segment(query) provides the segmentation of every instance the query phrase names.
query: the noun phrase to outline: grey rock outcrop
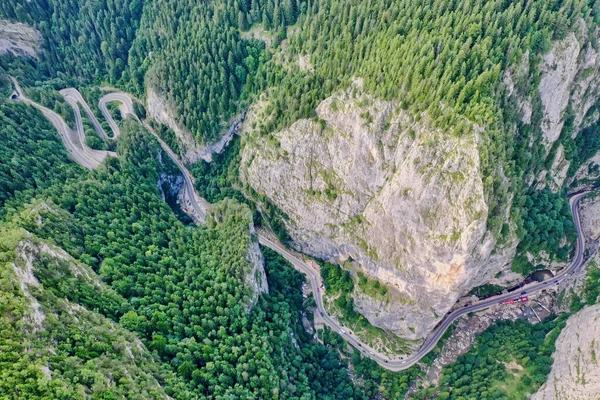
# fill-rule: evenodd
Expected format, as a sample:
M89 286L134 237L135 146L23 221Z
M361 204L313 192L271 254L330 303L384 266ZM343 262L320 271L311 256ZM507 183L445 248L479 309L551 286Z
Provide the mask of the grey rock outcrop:
M246 138L240 171L241 180L265 196L289 216L287 227L296 247L301 251L323 259L355 260L364 273L386 284L401 294L404 300L387 303L361 295L355 297L356 306L374 325L390 330L405 338L418 339L425 337L461 294L491 278L513 257L516 243L510 242L504 247L498 247L494 237L486 229L488 206L485 199L478 148L479 135L475 131L461 137L432 128L425 114L418 122L393 103L370 98L354 87L326 99L317 108L318 120L299 120L289 128L265 137L249 133Z
M580 209L580 215L583 234L588 245L598 241L600 238L600 197L594 194L591 194L582 199Z
M566 326L561 332L556 342L556 349L553 355L554 363L547 381L531 399L536 400L580 400L595 399L600 397L600 368L597 357L600 353L600 304L585 308L569 318Z
M166 99L155 88L147 87L147 108L150 118L171 128L175 134L180 148L182 149L180 155L185 163L194 163L200 160L203 160L208 162L212 161L212 155L216 153L221 153L223 150L233 138L237 131L246 114L245 110L237 118L232 121L228 130L216 142L204 144L198 142L192 133L188 129L177 122L172 113Z
M42 36L39 31L23 23L15 23L5 20L0 20L0 55L9 53L18 56L23 56L36 57L42 41Z
M551 144L559 138L564 122L563 113L568 104L572 90L572 86L579 68L577 61L581 48L575 35L572 31L565 39L556 43L548 54L544 56L542 67L543 74L539 86L539 91L544 111L544 119L542 122L542 130L544 135L544 139L547 144Z
M568 117L572 118L571 135L574 139L581 130L597 119L598 115L587 115L600 96L600 54L592 44L591 36L598 35L598 29L589 29L581 19L574 30L568 33L564 39L553 42L551 50L543 57L539 68L541 72L540 81L536 95L539 96L541 117L542 143L548 152L560 137ZM534 76L530 63L530 54L527 52L516 70L507 69L504 74L504 83L508 97L514 97L523 122L527 125L531 123L532 109L534 108L531 93L523 93L523 89ZM549 170L543 170L531 183L539 190L548 185L555 193L572 181L567 176L571 160L566 160L564 148L561 143L550 156L554 157L551 161Z
M251 239L248 250L248 259L252 266L252 269L246 274L246 283L253 293L251 303L253 305L255 304L260 294L264 293L268 293L268 286L266 274L264 268L264 260L263 255L260 249L253 223L250 223L249 228L251 236Z
M148 115L154 120L167 126L172 129L176 136L181 148L184 149L181 155L186 162L196 162L201 158L200 154L203 150L196 141L192 133L187 129L179 124L175 119L170 111L166 100L155 88L147 87L147 105Z

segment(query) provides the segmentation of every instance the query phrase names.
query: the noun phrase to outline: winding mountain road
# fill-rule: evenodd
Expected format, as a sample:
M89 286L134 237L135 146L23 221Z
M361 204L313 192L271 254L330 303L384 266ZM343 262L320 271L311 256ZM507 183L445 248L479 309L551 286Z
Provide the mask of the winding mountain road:
M267 234L258 231L258 239L261 244L277 252L287 260L298 270L306 275L313 291L319 317L330 327L341 334L347 342L388 370L397 371L408 369L434 348L448 328L456 319L465 314L482 310L497 304L502 301L518 298L524 292L529 295L557 285L569 275L580 269L584 262L583 253L585 246L579 215L579 201L589 190L570 196L570 205L578 235L573 259L562 272L547 281L530 284L517 291L474 302L447 314L425 340L417 352L405 358L399 357L391 358L384 355L362 342L343 327L333 318L328 315L323 304L323 293L321 276L318 268L312 266ZM13 79L17 95L17 99L37 107L58 131L65 145L75 161L87 168L96 168L108 154L115 155L110 152L91 151L84 143L76 143L73 139L73 132L58 114L32 101L24 96L17 82ZM184 189L192 210L185 210L197 223L204 223L210 204L198 195L193 186L194 178L172 150L156 133L145 120L141 122L157 139L162 147L181 171L184 178ZM82 120L78 105L81 104L101 138L109 138L96 119L85 101L76 89L65 89L60 92L75 111L77 136L84 141ZM107 109L106 104L111 101L122 102L121 112L137 118L133 110L133 98L127 94L119 91L109 93L100 99L99 107L113 132L113 139L119 138L119 128Z
M42 113L52 124L58 132L67 150L75 162L88 169L93 169L99 166L108 155L113 156L117 154L111 152L95 150L88 147L85 143L85 134L83 130L83 125L79 108L72 98L64 98L72 107L74 112L76 125L76 129L74 132L59 114L31 100L24 95L20 86L14 77L10 77L15 87L15 93L11 98L17 101L22 101L39 109Z
M133 110L133 98L128 94L116 91L108 93L99 100L98 106L113 132L113 136L109 137L104 130L80 92L74 88L61 89L60 93L73 110L75 119L75 130L71 129L61 116L55 112L31 100L25 96L15 78L11 77L15 88L15 92L11 99L24 102L38 108L57 130L64 144L74 161L88 169L98 168L107 156L117 156L114 152L90 149L85 143L85 135L80 107L82 107L97 133L102 139L116 140L120 135L120 130L118 125L111 115L106 104L115 100L123 105L120 109L123 117L130 115L139 120ZM193 184L194 180L192 175L169 147L146 121L140 121L156 138L162 147L183 173L185 196L189 202L190 208L188 212L196 223L204 223L210 204L196 193Z
M158 140L159 144L181 171L184 178L184 184L185 196L189 202L191 210L188 209L188 213L195 223L204 224L210 204L203 198L198 195L194 188L194 179L191 173L179 159L177 155L172 150L160 137L148 123L146 120L140 120L133 111L133 98L125 92L114 91L107 94L100 99L98 106L114 133L113 138L117 138L120 134L118 125L111 115L107 108L107 103L114 101L122 103L121 112L124 119L129 114L139 121Z
M328 315L323 305L323 291L318 289L321 285L321 278L318 270L310 267L307 263L291 253L281 244L259 233L259 242L277 252L293 264L295 268L307 275L313 291L318 311L325 323L342 335L346 341L358 349L367 357L371 358L383 367L392 371L398 371L410 368L434 348L448 328L456 319L465 314L482 310L497 304L502 301L519 298L523 291L528 295L544 290L558 284L571 274L580 269L584 262L583 254L585 243L581 228L579 213L579 202L588 192L574 194L570 199L571 209L577 231L577 239L574 258L563 271L547 281L530 284L517 291L478 301L447 314L437 327L426 339L417 352L404 359L386 357L358 340L355 336L347 332L341 333L345 328L341 327L339 323Z

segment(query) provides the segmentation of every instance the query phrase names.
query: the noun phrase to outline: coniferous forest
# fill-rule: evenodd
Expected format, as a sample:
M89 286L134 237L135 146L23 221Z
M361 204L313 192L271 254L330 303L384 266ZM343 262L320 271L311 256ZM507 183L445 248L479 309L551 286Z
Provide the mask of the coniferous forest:
M269 292L256 294L247 281L254 268L247 252L257 239L248 226L266 226L282 239L288 239L281 211L239 182L242 140L234 139L222 153L190 166L197 191L213 205L204 226L193 225L173 200L181 185L181 173L147 128L132 116L118 121L122 136L115 143L97 138L89 121L85 122L88 146L117 152L92 171L74 163L52 124L34 107L11 100L11 75L21 83L29 98L57 112L72 127L76 116L57 90L78 87L98 115L99 87L111 86L143 99L155 93L163 97L176 121L200 144L214 143L244 109L257 102L265 102L268 119L256 123L255 130L266 137L302 118L316 118L316 105L360 76L366 92L380 99L397 101L412 117L428 113L435 127L457 137L479 130L482 180L489 211L487 226L501 244L514 232L519 241L512 270L526 276L538 268L525 255L545 253L552 261L568 261L577 236L565 190L537 189L527 180L551 165L556 148L545 148L541 140L542 114L538 90L541 58L576 25L588 31L589 45L597 47L600 6L593 0L211 0L1 0L0 21L21 22L40 32L40 47L35 57L0 53L0 398L5 399L379 399L481 399L522 399L539 389L550 372L555 342L567 316L551 316L535 326L523 320L494 324L478 337L470 351L442 368L438 385L422 387L427 371L439 349L406 371L391 372L364 357L327 326L313 336L314 298L302 296L306 278L278 254L261 246ZM336 300L351 321L369 324L354 309L351 293L357 284L381 294L386 288L360 274L357 282L337 265L326 264L321 272L325 286L340 291ZM586 127L576 138L571 135L572 116L568 115L561 137L570 177L600 149L599 121ZM531 123L526 124L517 115L518 104L506 96L502 71L517 71L524 62L533 69L530 78L515 81L515 90L532 99ZM597 301L597 273L593 271L582 298L573 299L572 313ZM184 153L172 129L153 123L162 138L178 153ZM525 369L514 375L498 359L522 363ZM313 68L302 68L293 60L308 55ZM21 270L28 271L29 289L19 283ZM38 320L27 313L33 301L37 306ZM145 119L146 109L136 102L136 113Z

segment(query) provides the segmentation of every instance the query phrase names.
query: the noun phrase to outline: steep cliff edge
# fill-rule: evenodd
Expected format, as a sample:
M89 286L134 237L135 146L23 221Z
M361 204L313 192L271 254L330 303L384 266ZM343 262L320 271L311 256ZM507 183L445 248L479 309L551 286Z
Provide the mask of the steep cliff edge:
M591 38L585 23L581 20L574 32L570 32L563 40L554 43L550 51L543 58L541 65L541 78L537 92L540 99L542 141L548 151L548 170L541 173L538 177L538 188L548 184L552 190L557 191L571 183L574 176L581 180L583 173L574 173L579 163L587 161L583 159L577 159L577 151L573 151L573 143L583 129L595 123L599 117L595 106L600 95L600 71L599 52L591 43L597 42L597 38ZM525 109L532 110L531 98L521 101ZM600 35L600 30L596 29L596 36ZM517 76L517 80L525 78ZM527 113L523 112L524 119Z
M583 309L568 319L566 327L562 331L556 342L556 350L553 355L554 361L552 369L547 381L531 399L535 400L581 400L598 398L600 394L600 368L597 357L600 352L600 338L597 333L600 329L600 305L594 305Z
M419 339L425 337L459 297L474 287L486 283L499 272L509 269L518 243L515 226L509 214L513 192L504 197L501 214L502 240L489 231L488 218L493 206L487 196L483 156L485 127L458 136L452 129L436 130L426 111L416 116L403 110L399 102L381 100L364 93L358 79L348 89L336 92L316 107L317 118L299 120L281 131L258 135L256 127L269 126L265 105L270 99L266 96L252 108L243 130L245 135L240 174L242 182L267 199L289 217L285 222L294 244L300 251L327 260L346 262L347 268L362 272L386 285L400 301L387 301L366 295L355 288L354 307L374 325L391 331L406 339ZM580 26L560 40L550 44L547 54L533 56L525 52L521 63L504 71L503 78L508 98L514 95L522 123L540 132L529 139L530 151L547 164L549 172L523 178L539 190L549 183L555 191L567 182L570 164L565 155L572 157L573 149L563 136L573 139L581 129L590 123L589 114L598 96L600 76L595 49L585 24L581 21ZM508 183L499 164L493 174Z
M492 234L485 231L488 208L485 200L476 132L460 137L432 128L425 113L419 121L411 117L395 103L377 100L361 92L359 82L351 88L335 94L321 103L317 109L318 120L299 120L289 128L265 137L249 133L244 147L240 172L241 180L267 198L288 215L287 228L299 250L323 259L354 260L354 267L386 284L404 301L385 302L358 293L354 296L356 308L375 325L392 331L405 338L420 339L430 331L461 294L491 278L514 254L514 240L499 248Z
M121 397L133 393L147 399L170 399L163 389L164 379L172 379L172 375L161 367L136 335L100 313L99 309L108 314L125 312L127 308L125 300L103 284L96 274L88 267L76 261L61 249L43 241L23 229L7 229L3 226L0 230L0 284L3 300L3 312L0 318L0 340L3 344L4 362L0 392L26 398L29 392L46 398L98 396Z

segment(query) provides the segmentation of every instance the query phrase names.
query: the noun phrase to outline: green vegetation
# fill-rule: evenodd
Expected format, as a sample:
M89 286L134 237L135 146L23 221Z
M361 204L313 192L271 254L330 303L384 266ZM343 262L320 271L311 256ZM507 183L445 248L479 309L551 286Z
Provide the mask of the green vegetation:
M385 348L381 350L393 354L404 354L410 349L410 342L402 339L394 334L370 324L368 320L354 309L354 300L352 296L355 286L354 280L350 272L336 264L326 263L322 263L320 271L326 291L327 298L333 299L329 308L331 312L338 315L339 321L345 324L352 329L355 335L365 342L377 348L382 344Z
M587 0L518 1L488 0L379 1L373 2L326 0L258 0L248 1L218 0L206 3L124 0L118 4L105 0L90 3L77 0L66 2L36 0L27 3L11 0L0 11L0 17L24 21L40 29L45 39L43 55L37 65L40 77L69 81L76 77L94 81L109 80L142 97L149 87L164 95L172 115L202 143L216 138L226 122L259 94L265 93L267 119L259 121L257 129L265 134L303 117L314 117L316 104L337 90L349 87L352 78L363 78L365 92L379 98L401 100L401 106L418 119L425 110L435 126L452 135L470 135L475 124L484 128L480 148L485 193L489 207L488 226L503 241L511 232L504 220L510 201L509 194L514 194L511 216L520 238L547 230L522 220L529 218L527 178L547 163L547 152L541 144L541 103L536 89L541 76L539 66L542 54L549 50L553 41L563 39L578 20L583 19L591 31L600 19ZM529 66L528 74L515 78L516 92L533 98L532 124L522 125L514 98L508 101L501 83L503 70L516 70L524 60ZM583 158L598 145L591 130L566 147L569 159ZM266 31L265 35L275 39L269 49L258 40L244 39L241 33L251 28ZM527 250L537 255L544 249L555 259L566 258L560 247L529 245ZM314 69L304 71L295 61L301 56L309 56ZM337 194L328 189L326 195L333 199ZM176 140L166 139L175 148ZM552 208L560 210L556 201Z
M268 227L278 238L283 243L288 242L290 238L286 230L284 221L289 218L286 214L268 200L265 196L261 196L248 186L243 187L238 175L241 158L240 151L240 139L236 136L229 145L220 154L213 154L213 160L209 163L202 160L192 165L191 172L196 179L195 186L199 193L211 203L230 198L246 204L253 209L253 218L256 225Z
M74 126L75 121L73 109L58 92L57 93L51 85L47 85L43 87L29 88L24 92L26 96L35 102L58 113L70 126Z
M102 150L106 150L108 147L106 142L98 136L98 134L94 128L89 118L84 114L82 117L83 129L84 127L85 142L87 146L93 149Z
M43 289L34 293L46 310L57 309L65 319L64 303L80 304L91 322L77 314L80 327L74 318L48 328L52 335L33 335L32 340L45 340L36 348L43 349L54 340L64 344L56 355L40 350L45 355L34 362L31 354L22 350L31 346L24 340L20 326L7 310L24 308L23 295L18 306L5 299L2 303L3 333L3 379L0 385L0 397L17 398L13 391L17 387L31 398L58 397L55 391L67 386L67 397L80 398L84 393L107 397L147 393L146 397L155 398L161 391L175 398L233 397L238 398L315 398L335 399L364 398L360 388L354 386L335 351L315 342L301 325L302 299L300 284L305 279L280 257L264 249L270 294L261 296L251 308L250 291L243 282L250 268L247 258L251 212L246 206L228 198L216 205L206 226L197 228L181 225L162 198L156 185L159 174L172 174L173 165L159 163L160 146L132 119L125 121L118 146L119 158L110 158L104 167L67 182L50 179L48 185L34 193L39 198L27 204L18 203L23 196L14 196L7 216L10 226L21 227L65 249L80 261L93 267L109 288L104 289L85 277L95 273L78 274L69 268L66 261L44 256L36 257L36 275ZM136 341L131 331L141 338L141 360L129 379L122 379L132 362L123 359L127 345ZM49 386L39 366L47 363L57 380L56 387ZM153 374L162 387L151 393L154 384L146 382ZM111 375L121 380L115 385L105 378ZM24 138L37 134L30 130L22 132ZM14 248L23 236L10 241ZM13 139L7 146L18 146L19 142ZM120 322L118 328L105 318ZM7 288L3 294L20 290ZM3 266L11 259L3 256ZM62 164L72 165L66 158Z
M415 399L435 398L440 399L479 399L483 400L522 399L535 392L546 379L553 362L551 355L554 350L554 344L561 330L565 325L565 316L550 318L541 323L533 325L523 320L511 321L501 321L489 328L477 337L475 346L467 353L459 357L457 361L443 368L440 387L425 389L415 395Z
M98 106L100 99L108 93L96 87L85 87L79 87L78 89L82 96L90 107L95 116L97 121L101 125L108 137L113 137L113 132ZM118 123L121 119L121 115L114 103L114 102L107 103L107 108L114 120ZM84 120L88 117L82 108L82 115L85 116ZM97 132L94 136L98 137Z
M414 366L405 371L393 372L384 369L372 360L368 358L363 357L358 350L354 349L350 358L354 367L354 371L363 383L363 389L366 395L371 399L376 398L379 394L386 399L401 399L407 392L410 386L421 372L418 366Z
M358 286L361 292L375 298L385 298L388 293L388 289L386 285L380 283L378 280L372 279L365 275L361 272L357 272L358 278Z
M0 154L0 207L17 193L24 197L41 188L46 188L56 181L64 181L79 175L85 175L83 169L74 164L69 162L69 157L54 127L43 116L39 111L34 108L18 102L0 100Z
M243 26L251 13L263 13L261 7L267 1L252 1L252 9L249 2L225 0L210 2L190 2L183 0L169 1L148 1L145 7L138 34L131 48L128 74L131 78L124 82L131 86L136 94L144 93L147 85L165 95L168 104L178 122L190 130L199 141L203 142L215 139L222 127L222 123L240 110L239 102L246 90L246 80L255 74L260 63L264 61L263 42L242 40L237 26L239 17ZM269 12L274 12L273 1L269 1ZM156 32L162 32L157 37Z
M600 149L600 123L596 122L595 124L585 128L579 132L574 140L570 136L562 142L566 142L565 149L565 158L571 161L569 167L568 176L573 176L574 174L581 165L595 155Z
M195 186L199 193L211 203L219 201L227 197L236 199L242 202L246 201L244 197L239 190L233 189L240 186L239 177L238 177L240 162L240 140L237 136L220 154L214 154L212 162L209 163L203 160L196 163L192 166L191 171L196 179Z
M39 60L0 56L0 215L10 229L2 227L0 263L0 398L77 398L160 397L163 392L175 398L347 398L402 397L417 374L416 368L395 375L347 351L340 336L326 328L322 334L324 345L314 342L301 326L303 306L299 285L304 279L279 257L265 250L270 291L254 303L245 278L252 268L246 258L253 216L286 241L285 214L266 198L237 183L240 158L238 140L212 163L193 166L199 191L216 203L206 226L196 228L182 223L162 197L176 171L153 138L133 120L123 121L123 137L116 143L119 158L109 158L102 167L89 173L71 162L52 126L34 108L4 100L10 92L4 72L13 74L26 86L28 95L73 121L72 112L54 89L107 81L143 98L149 87L165 97L173 117L201 142L213 140L232 117L263 92L267 118L256 123L258 133L267 134L302 117L315 117L315 105L335 91L349 87L353 78L362 78L364 91L377 98L396 101L416 119L426 114L447 135L471 135L475 124L482 129L478 140L485 193L489 211L488 228L502 239L509 239L510 227L504 219L512 195L511 216L522 244L512 269L525 275L534 269L524 254L546 252L554 261L567 259L575 235L566 194L528 190L526 182L551 161L541 142L542 113L537 88L541 55L583 17L590 29L600 24L600 15L587 0L490 0L378 0L374 2L329 0L217 0L210 2L139 0L108 1L6 0L0 7L0 18L23 21L41 30L44 40ZM522 322L498 324L478 338L477 347L444 370L438 398L519 398L537 388L550 370L552 348L562 322L556 319L534 326ZM40 255L33 261L40 287L32 290L47 316L43 332L28 331L23 322L27 299L14 279L15 244L24 237L19 228L60 247L100 277L101 285L73 272L67 262ZM360 274L357 282L339 266L326 264L321 271L332 305L343 321L369 342L377 338L403 351L408 344L371 325L355 311L352 296L356 284L368 295L387 296L386 288ZM573 169L600 148L596 124L571 141L572 118L568 116L561 139ZM531 69L514 83L517 93L533 98L532 124L523 125L501 82L504 69L515 70L524 60ZM574 310L598 300L598 268L591 270L582 299L572 300ZM243 39L242 32L255 27L274 39L269 49L262 41ZM181 150L173 131L162 127L158 134L176 151ZM125 348L140 339L138 362L129 359ZM315 70L303 70L294 60L308 55ZM105 147L86 124L91 147ZM351 360L359 383L354 384L345 368ZM256 202L264 220L250 210L246 196ZM86 309L71 317L68 304L76 304ZM99 91L82 91L94 105ZM43 366L49 366L54 380L45 379ZM136 115L145 115L146 109L135 103ZM338 194L329 187L325 194L333 200ZM372 115L364 113L364 124L372 124ZM510 364L514 375L498 359Z
M7 399L79 399L88 398L109 399L125 397L139 399L143 398L158 399L167 397L156 380L176 385L177 378L165 368L154 361L150 353L142 346L136 345L139 341L135 335L101 315L97 309L115 317L128 309L129 305L124 299L102 284L97 276L89 268L75 265L73 259L67 260L36 249L44 244L32 235L25 240L35 249L25 254L16 251L17 244L26 239L26 231L16 229L4 229L0 230L0 360L0 397ZM19 287L19 279L13 267L25 268L25 259L29 255L34 262L32 272L40 282L40 286L31 286L27 288L40 304L43 327L42 332L36 332L27 317L30 301Z
M600 270L595 261L590 261L590 264L587 268L586 278L582 288L578 293L572 292L570 307L570 311L573 313L580 311L585 305L593 305L598 303L600 294Z
M104 78L114 82L121 78L127 64L129 50L136 33L144 2L140 0L122 0L118 1L108 0L91 1L79 0L35 0L24 2L17 0L5 0L0 8L0 18L20 21L33 26L42 32L44 41L38 67L42 76L65 78L83 78L89 81L95 81Z
M469 292L469 295L474 295L480 298L486 295L497 292L501 292L504 288L502 286L490 284L486 284L481 286L476 287Z
M287 376L295 378L287 382L282 380L281 385L296 391L280 392L281 398L301 398L315 395L319 398L330 399L345 399L349 398L362 399L368 392L363 394L359 388L354 386L344 367L348 364L343 360L340 366L339 351L343 342L338 342L335 348L318 343L306 332L301 323L302 300L301 283L305 281L304 275L297 271L284 259L272 250L262 247L269 286L269 295L263 298L264 303L259 303L258 307L263 308L254 315L266 314L263 319L255 321L255 325L264 325L264 332L279 332L279 336L273 335L271 341L273 346L271 350L274 360L277 373L283 378ZM286 315L288 319L281 318ZM276 356L278 353L284 357Z
M541 251L545 251L554 260L566 261L570 255L572 250L571 243L574 243L577 235L566 193L553 193L550 189L546 188L540 191L532 191L525 198L524 230L526 232L517 250L520 256L516 258L512 266L513 271L526 275L538 268L527 262L524 252L530 252L536 255ZM565 236L567 239L566 243L560 244Z
M577 18L584 17L590 29L597 24L598 16L593 14L587 1L565 3L561 1L459 1L436 0L431 2L413 1L384 1L372 2L323 0L310 3L299 19L297 33L289 37L289 59L308 53L314 66L314 72L303 71L297 66L279 67L272 62L261 65L257 73L257 87L271 88L266 114L273 117L259 125L259 130L265 133L289 124L300 117L313 117L316 104L336 90L347 87L353 77L363 78L365 91L380 98L401 100L402 106L415 116L426 110L436 126L447 132L457 135L469 135L473 123L487 127L480 147L485 191L490 209L488 224L491 231L503 237L510 233L503 222L510 193L515 194L511 216L519 228L529 211L525 206L526 176L544 166L545 152L539 141L541 119L537 109L531 126L523 126L516 112L516 105L505 101L505 94L500 83L502 69L517 68L525 54L529 54L530 75L516 83L517 90L527 96L532 93L537 108L537 85L540 79L539 65L542 54L550 49L551 41L563 38ZM500 167L508 177L509 185L498 172Z

